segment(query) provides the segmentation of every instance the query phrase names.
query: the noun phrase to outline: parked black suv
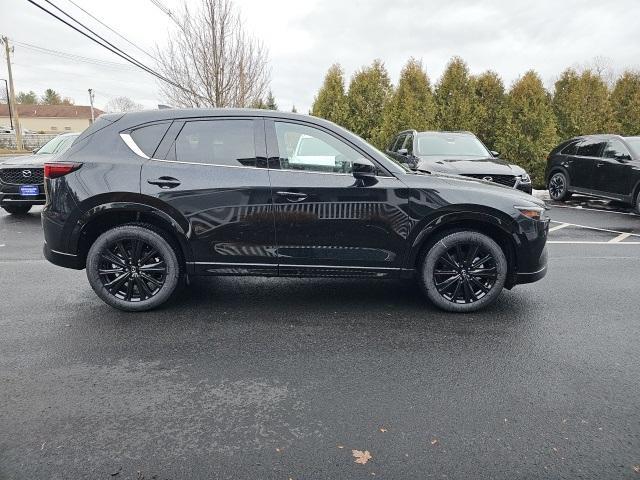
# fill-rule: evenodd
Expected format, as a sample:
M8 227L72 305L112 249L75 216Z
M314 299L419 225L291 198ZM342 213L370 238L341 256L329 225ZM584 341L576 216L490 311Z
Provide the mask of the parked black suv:
M562 143L550 153L547 160L546 177L549 192L551 199L559 201L567 200L574 193L583 194L615 200L634 205L636 211L640 214L640 137L624 137L616 135L590 135L577 137Z
M496 183L532 194L531 178L524 169L499 158L499 153L488 149L473 133L465 131L436 131L418 132L414 130L407 130L395 135L388 147L386 153L395 160L406 165L412 169L430 173L441 173L456 174Z
M45 167L47 202L42 215L45 238L44 254L54 264L79 269L86 268L90 285L106 303L124 310L147 310L167 300L182 278L191 275L239 275L398 278L416 275L431 301L443 309L467 313L492 303L503 288L535 281L545 276L547 259L545 247L548 226L543 203L521 192L462 177L422 174L403 169L357 136L329 122L308 116L260 110L192 110L165 110L103 116L76 140L63 157Z
M24 215L35 205L41 205L45 204L44 179L44 162L65 151L77 137L79 133L69 133L57 136L38 149L34 150L33 155L19 156L7 159L0 163L0 206L9 213L15 215Z

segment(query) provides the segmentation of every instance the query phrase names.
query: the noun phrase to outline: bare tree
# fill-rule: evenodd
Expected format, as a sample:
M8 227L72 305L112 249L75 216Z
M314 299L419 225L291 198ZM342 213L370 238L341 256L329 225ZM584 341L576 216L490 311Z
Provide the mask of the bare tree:
M106 104L105 109L108 112L125 112L143 110L144 106L140 104L135 102L128 97L120 96L112 99Z
M182 13L172 15L176 26L169 36L166 46L157 48L160 72L182 88L165 83L161 83L161 91L172 105L184 107L246 107L257 103L267 93L270 81L270 71L268 65L268 51L261 42L245 32L241 17L230 0L200 0L200 5L194 9L184 2Z

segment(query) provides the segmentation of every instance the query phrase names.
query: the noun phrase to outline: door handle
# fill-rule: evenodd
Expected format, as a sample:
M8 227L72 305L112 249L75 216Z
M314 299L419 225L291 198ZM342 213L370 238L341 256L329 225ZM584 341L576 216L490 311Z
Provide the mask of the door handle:
M596 167L599 167L597 168L604 166L604 163L598 163L597 162Z
M281 191L279 191L275 193L279 196L284 197L287 201L292 202L299 202L305 200L308 196L307 194L295 192Z
M163 189L167 189L174 188L180 185L182 183L175 178L167 176L162 176L157 179L151 180L146 180L149 184L158 186Z

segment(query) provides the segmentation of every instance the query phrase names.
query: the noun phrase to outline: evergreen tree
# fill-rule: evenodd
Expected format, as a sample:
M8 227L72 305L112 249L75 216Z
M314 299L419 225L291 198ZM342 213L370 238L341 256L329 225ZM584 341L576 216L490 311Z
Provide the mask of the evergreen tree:
M474 82L470 75L467 64L460 57L454 57L449 63L435 90L435 98L437 109L436 122L441 130L466 130L475 132L477 127Z
M275 98L272 93L270 89L269 91L266 99L266 103L265 108L269 110L278 110L278 107L276 103Z
M507 114L505 127L498 137L498 149L504 153L504 157L526 169L531 174L535 188L544 188L544 172L546 164L546 158L551 149L557 144L556 123L550 96L545 89L539 76L533 71L529 71L512 85L507 97Z
M567 69L562 73L555 86L553 105L557 121L559 135L561 139L567 139L579 135L610 132L615 126L614 121L613 111L610 101L607 84L599 74L587 69L580 74L573 69Z
M420 61L411 57L401 72L399 82L384 111L382 125L378 136L375 140L378 145L385 146L397 132L408 129L415 129L419 132L435 128L435 105L429 79Z
M45 90L44 94L42 97L42 104L49 105L58 105L62 104L62 99L59 93L54 90L50 88Z
M371 66L363 68L354 74L350 83L347 96L348 114L346 127L378 147L383 149L385 141L382 141L381 128L383 113L392 93L392 88L389 76L382 60L374 60Z
M477 127L475 131L476 135L492 150L497 150L497 137L504 127L506 120L506 110L505 106L506 98L504 85L498 74L492 71L487 71L476 77L474 80L476 99L476 119Z
M615 112L615 117L619 126L619 133L623 135L640 135L640 72L625 71L616 82L611 95L611 103Z
M315 98L310 113L315 116L326 119L340 125L345 126L347 115L347 101L345 93L345 88L344 75L342 69L339 64L335 64L330 67L325 76L323 84Z
M28 92L19 92L16 96L16 102L20 104L36 104L38 103L38 99L36 94L33 90Z

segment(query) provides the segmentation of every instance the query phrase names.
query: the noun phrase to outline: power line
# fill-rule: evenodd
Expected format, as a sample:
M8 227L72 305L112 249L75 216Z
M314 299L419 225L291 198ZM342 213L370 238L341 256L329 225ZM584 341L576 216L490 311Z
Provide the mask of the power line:
M159 0L150 0L152 4L153 4L160 10L168 16L176 23L177 23L177 21L172 11L167 7Z
M72 0L66 0L70 3L83 12L89 16L116 35L135 48L149 57L156 61L158 60L152 55L128 39L95 16L80 6Z
M123 68L128 69L132 69L132 66L123 63L113 62L105 60L87 57L82 56L66 52L50 49L24 42L22 42L12 39L14 44L21 47L37 52L59 57L75 61L83 62L99 66Z
M207 99L165 77L137 60L133 57L112 44L77 20L49 0L44 0L81 27L95 36L93 36L70 23L38 3L34 0L27 0L28 2L37 7L79 33L86 37L132 64L161 80L173 86L207 101Z

